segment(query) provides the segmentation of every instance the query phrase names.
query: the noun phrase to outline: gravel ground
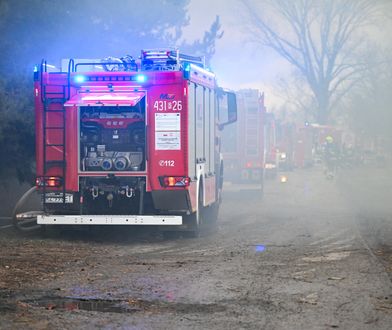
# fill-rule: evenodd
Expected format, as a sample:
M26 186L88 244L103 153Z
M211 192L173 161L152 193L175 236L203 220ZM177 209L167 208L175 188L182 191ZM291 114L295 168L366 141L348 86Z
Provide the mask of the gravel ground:
M22 236L9 230L0 230L0 329L271 329L390 329L392 324L392 294L391 285L392 263L392 186L390 171L377 168L342 170L334 181L326 180L320 168L285 173L289 181L283 184L276 181L268 182L263 200L250 190L231 187L225 193L217 227L207 229L201 238L164 240L157 231L132 228L101 228L91 231L71 231L51 233L47 235Z

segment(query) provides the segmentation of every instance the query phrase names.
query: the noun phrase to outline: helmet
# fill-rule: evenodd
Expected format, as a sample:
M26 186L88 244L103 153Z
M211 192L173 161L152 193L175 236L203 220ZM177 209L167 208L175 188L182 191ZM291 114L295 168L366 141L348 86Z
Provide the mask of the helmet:
M332 136L328 136L325 138L326 142L330 144L330 143L334 143L332 142L334 141Z

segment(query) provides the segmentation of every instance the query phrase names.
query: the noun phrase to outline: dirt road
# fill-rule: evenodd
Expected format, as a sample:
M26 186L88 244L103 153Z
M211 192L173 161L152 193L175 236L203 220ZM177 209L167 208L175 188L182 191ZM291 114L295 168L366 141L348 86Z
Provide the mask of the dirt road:
M46 238L41 236L23 237L4 230L0 232L0 328L5 329L275 329L390 329L392 325L392 292L391 288L392 260L392 183L385 169L373 169L368 173L362 169L342 171L334 181L326 181L321 169L301 170L288 173L288 183L268 182L262 202L256 194L233 187L225 192L218 228L209 230L203 237L196 239L163 240L158 233L142 230L135 231L109 228L99 232L63 232Z

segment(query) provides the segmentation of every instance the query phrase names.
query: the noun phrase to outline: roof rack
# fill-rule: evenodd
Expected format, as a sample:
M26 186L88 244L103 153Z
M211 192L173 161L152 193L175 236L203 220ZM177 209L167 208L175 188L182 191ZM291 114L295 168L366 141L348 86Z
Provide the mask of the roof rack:
M164 70L162 71L171 70L179 70L183 68L187 63L191 63L203 68L205 68L205 57L197 56L193 56L180 53L178 49L151 49L147 50L141 50L141 67L142 71L159 70L157 71Z
M111 72L118 71L177 71L186 69L189 64L193 64L204 69L206 68L204 56L194 56L180 53L178 49L149 49L147 50L142 50L141 53L140 60L128 55L119 58L110 56L102 59L63 59L61 65L61 71L70 74L71 72L86 71L107 71Z

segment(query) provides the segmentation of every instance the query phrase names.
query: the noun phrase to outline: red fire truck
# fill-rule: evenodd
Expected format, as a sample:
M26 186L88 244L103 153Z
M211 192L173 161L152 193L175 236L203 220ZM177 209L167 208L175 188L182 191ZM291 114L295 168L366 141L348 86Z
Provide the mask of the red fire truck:
M321 145L326 143L326 137L328 137L329 136L333 138L334 142L335 143L340 146L342 142L342 134L343 134L342 130L338 128L333 126L314 124L310 124L314 131L316 141L314 142L318 145Z
M279 168L279 152L277 144L276 129L276 121L275 117L273 113L266 113L265 118L265 147L266 151L265 170L265 178L276 178Z
M278 162L279 160L278 168L282 171L286 171L293 170L294 166L295 140L296 142L296 127L293 123L285 122L276 122L276 137L278 153Z
M222 136L224 161L225 165L225 180L238 184L243 184L256 183L259 188L263 189L264 181L264 166L265 162L264 137L265 112L264 99L264 95L260 95L259 91L254 89L246 89L236 92L238 105L238 117L237 122L230 126L230 128L224 131Z
M306 123L305 125L297 128L296 135L296 139L294 155L294 163L296 168L302 168L311 167L314 162L314 151L315 147L314 138L314 130L310 124Z
M67 60L67 67L58 72L50 72L44 60L35 73L35 91L37 188L42 196L43 214L37 216L38 225L157 225L176 230L184 230L197 236L201 223L207 218L216 218L220 200L223 176L220 133L224 126L236 121L236 97L234 93L218 87L214 75L204 67L203 58L184 55L177 50L148 50L141 52L141 58L136 60L129 56L120 59L108 58L101 60Z
M340 148L342 139L342 130L332 126L321 125L313 123L305 123L305 126L299 127L296 133L296 142L294 156L295 154L294 161L296 167L301 168L309 167L317 163L322 163L323 159L324 147L326 143L326 137L328 136L332 137L337 146Z

